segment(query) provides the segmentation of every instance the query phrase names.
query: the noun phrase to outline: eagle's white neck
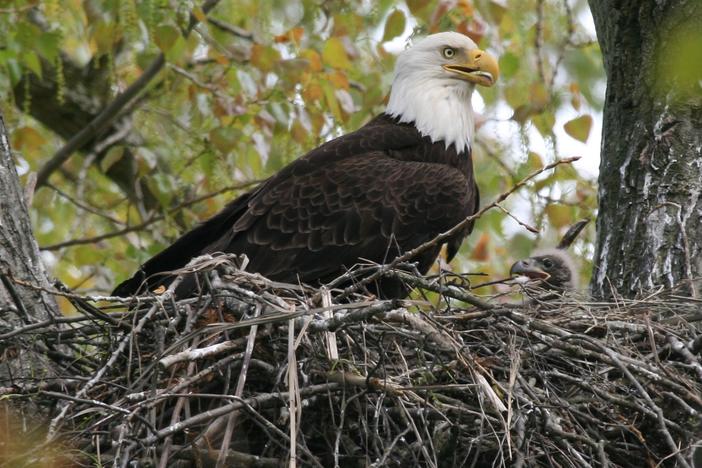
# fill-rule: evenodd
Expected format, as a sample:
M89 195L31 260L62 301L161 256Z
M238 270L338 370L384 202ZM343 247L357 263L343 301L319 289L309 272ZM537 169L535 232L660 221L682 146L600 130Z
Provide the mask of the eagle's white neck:
M451 77L438 78L430 73L418 73L396 73L385 112L405 123L413 123L422 135L430 137L433 142L444 141L447 148L453 143L459 153L470 149L475 131L475 125L471 99L473 85ZM403 70L400 66L396 70Z

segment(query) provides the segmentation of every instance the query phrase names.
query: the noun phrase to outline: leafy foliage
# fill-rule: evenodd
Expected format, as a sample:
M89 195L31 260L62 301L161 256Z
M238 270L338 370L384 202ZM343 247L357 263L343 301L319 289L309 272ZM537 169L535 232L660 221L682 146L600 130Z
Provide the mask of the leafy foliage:
M502 76L497 88L481 89L474 103L483 116L474 154L482 200L485 204L532 171L562 156L563 148L586 148L578 143L590 141L602 106L603 72L594 35L584 26L589 17L584 0L486 0L375 2L297 0L264 2L253 0L221 1L207 14L199 2L182 0L13 0L0 9L0 89L20 173L27 184L65 142L143 73L161 52L167 64L134 101L127 105L112 125L74 155L34 194L32 215L38 240L55 275L70 287L105 292L187 228L217 212L225 202L325 140L357 128L384 108L395 57L411 34L457 29L500 56ZM457 271L478 271L504 277L510 264L539 245L553 245L570 223L593 213L595 202L594 182L574 167L544 175L502 206L540 232L535 237L504 212L493 210L481 218L453 268ZM576 243L576 252L585 258L591 255L591 231ZM198 23L188 33L191 20Z

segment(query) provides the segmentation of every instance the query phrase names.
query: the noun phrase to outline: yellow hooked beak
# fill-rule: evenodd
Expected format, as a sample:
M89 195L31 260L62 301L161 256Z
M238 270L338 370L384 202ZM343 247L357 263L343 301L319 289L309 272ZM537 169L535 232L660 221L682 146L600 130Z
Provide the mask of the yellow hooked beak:
M499 76L499 67L496 59L491 55L486 52L479 49L473 49L467 53L468 57L466 63L458 64L447 64L443 65L444 69L459 75L461 79L484 86L493 86Z

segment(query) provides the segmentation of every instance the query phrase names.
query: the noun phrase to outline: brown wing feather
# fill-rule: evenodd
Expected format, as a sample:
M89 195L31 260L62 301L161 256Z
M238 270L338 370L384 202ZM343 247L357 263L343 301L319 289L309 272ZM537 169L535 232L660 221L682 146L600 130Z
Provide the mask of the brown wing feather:
M232 252L257 252L250 259L250 268L276 280L310 282L329 280L356 264L359 258L382 263L450 228L469 215L474 205L465 175L457 169L444 165L413 161L399 161L377 152L333 162L301 176L293 176L279 183L274 190L268 191L250 202L248 211L238 220L229 236L213 244L208 250ZM426 271L436 254L420 265L420 270Z

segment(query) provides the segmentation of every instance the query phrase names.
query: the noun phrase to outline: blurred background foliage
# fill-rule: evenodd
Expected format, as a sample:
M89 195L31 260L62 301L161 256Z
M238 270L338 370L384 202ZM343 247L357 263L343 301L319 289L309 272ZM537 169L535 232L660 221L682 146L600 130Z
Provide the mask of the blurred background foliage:
M384 109L396 56L415 35L451 30L467 33L482 47L499 56L502 75L496 88L478 88L474 101L480 126L473 155L483 204L488 203L527 174L561 157L584 156L580 163L544 174L481 219L452 267L457 272L485 273L493 279L506 276L511 263L541 246L553 246L571 223L594 214L604 72L585 0L443 0L427 1L219 0L207 14L198 0L13 0L0 2L0 95L22 181L29 186L51 158L119 94L135 82L162 52L166 65L97 133L44 181L40 179L30 205L37 238L51 272L71 288L104 293L191 226L217 212L229 200L324 141L357 128ZM594 223L572 247L583 267L583 285L589 277ZM539 231L530 233L507 212Z

